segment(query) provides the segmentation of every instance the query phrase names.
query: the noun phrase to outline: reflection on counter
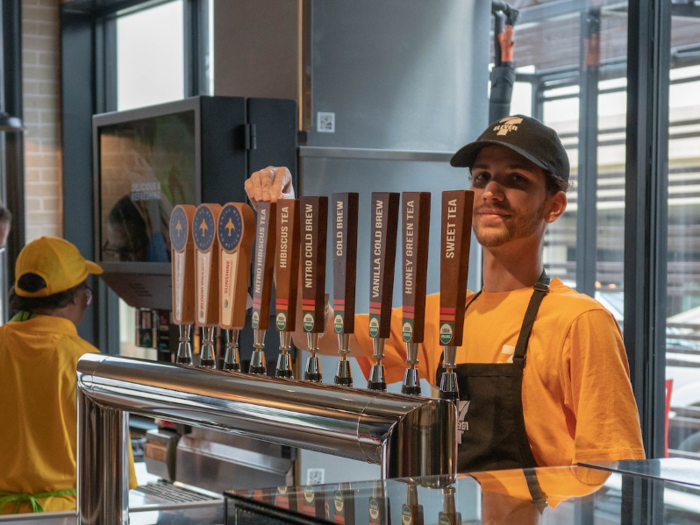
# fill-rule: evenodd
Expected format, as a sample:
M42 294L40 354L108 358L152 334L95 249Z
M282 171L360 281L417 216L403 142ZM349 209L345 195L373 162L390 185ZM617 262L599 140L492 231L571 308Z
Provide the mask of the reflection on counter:
M281 505L272 497L279 489L229 491L225 493L226 522L241 525L264 522L269 524L352 523L359 525L377 523L382 510L386 512L386 523L409 525L436 524L442 525L467 524L531 524L546 525L579 523L634 524L684 524L700 522L700 462L685 460L684 464L665 464L670 460L650 460L601 465L593 468L579 466L522 470L497 471L460 475L452 486L438 488L432 479L401 479L312 486L315 496L328 502L337 502L340 494L344 505L326 504L323 513L300 504L296 507ZM527 476L535 474L547 498L546 505L538 506L531 501L527 485ZM285 488L288 499L303 502L310 487ZM658 506L654 514L643 511L653 501ZM384 501L378 507L376 496L380 492Z

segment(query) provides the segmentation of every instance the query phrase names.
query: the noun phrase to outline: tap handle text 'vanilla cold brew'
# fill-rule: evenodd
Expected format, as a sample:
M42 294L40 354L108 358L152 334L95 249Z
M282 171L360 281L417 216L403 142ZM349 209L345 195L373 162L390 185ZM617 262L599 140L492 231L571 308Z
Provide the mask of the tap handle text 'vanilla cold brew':
M402 226L401 233L403 253L401 286L403 295L402 322L402 334L406 347L407 355L406 362L407 366L402 387L402 393L413 395L421 395L420 379L417 368L419 346L424 340L425 313L430 224L431 194L426 192L405 192L402 196Z
M383 349L385 340L390 334L392 304L400 198L399 193L372 193L371 210L370 269L369 322L369 334L373 339L373 362L368 383L368 389L373 390L386 391L386 386L382 361L384 357Z
M253 286L253 299L252 326L254 330L254 348L249 369L249 373L265 375L266 371L264 352L264 341L265 333L269 325L271 293L272 292L276 236L276 203L265 202L258 204L257 213L257 221L255 233L254 263L252 280Z
M275 258L276 303L275 324L280 334L280 352L275 373L275 377L293 379L293 367L290 353L292 335L296 327L297 293L298 287L300 252L300 205L297 199L285 199L277 202L277 215L276 219L277 239Z
M169 232L171 241L172 285L172 317L173 323L179 326L179 344L175 362L182 364L192 365L192 353L190 340L192 327L195 323L195 247L192 232L192 225L196 208L192 205L179 205L174 208L170 218Z
M219 217L217 231L220 248L220 292L219 297L220 327L226 331L227 339L226 350L222 366L224 370L239 372L241 370L238 343L239 331L245 327L248 288L255 231L255 216L250 206L243 203L227 203L222 209Z
M333 301L334 311L333 328L338 337L339 352L340 358L335 378L335 384L343 386L353 386L350 364L346 359L349 352L349 336L354 334L356 287L357 249L359 193L333 193L331 203L331 219L332 225L331 248L333 256Z
M328 197L304 197L300 199L301 241L301 264L302 318L303 328L307 335L308 350L311 354L307 361L304 374L304 379L314 382L321 382L322 378L319 360L317 356L319 334L324 332L325 324L325 309L326 304L325 291Z
M192 230L196 249L195 256L195 325L202 329L202 339L199 366L203 368L216 368L216 360L214 350L214 334L219 321L219 244L216 231L222 206L208 203L198 205L193 218Z
M462 345L470 244L474 194L467 190L443 191L442 199L441 246L439 331L440 344L444 346L444 363L445 371L441 380L440 397L457 402L459 398L455 369L456 348Z

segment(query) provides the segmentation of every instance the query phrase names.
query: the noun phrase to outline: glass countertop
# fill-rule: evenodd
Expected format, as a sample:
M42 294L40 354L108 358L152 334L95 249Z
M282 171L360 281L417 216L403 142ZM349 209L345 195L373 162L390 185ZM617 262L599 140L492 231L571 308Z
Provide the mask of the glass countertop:
M252 523L311 523L428 525L481 524L598 524L679 524L700 523L700 461L667 459L593 464L582 466L488 472L460 475L451 483L441 478L403 479L234 491L226 492L227 522L242 525ZM533 501L532 493L537 493L537 486L542 497Z

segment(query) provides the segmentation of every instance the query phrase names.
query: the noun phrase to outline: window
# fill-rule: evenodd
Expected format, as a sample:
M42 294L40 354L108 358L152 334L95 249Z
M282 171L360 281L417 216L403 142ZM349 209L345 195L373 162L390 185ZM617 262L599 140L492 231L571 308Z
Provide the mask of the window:
M118 17L116 22L117 34L117 110L123 110L146 106L181 99L185 97L184 64L184 46L183 0L175 0L161 5Z

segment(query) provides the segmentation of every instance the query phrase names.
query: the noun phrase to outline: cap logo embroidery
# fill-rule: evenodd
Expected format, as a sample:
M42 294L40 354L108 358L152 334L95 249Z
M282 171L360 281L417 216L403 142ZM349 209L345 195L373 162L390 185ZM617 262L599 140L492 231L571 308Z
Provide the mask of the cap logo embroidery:
M518 128L518 124L522 123L523 119L518 117L507 117L500 120L498 125L495 126L493 130L498 132L497 135L507 135L508 132L512 131L516 131Z

